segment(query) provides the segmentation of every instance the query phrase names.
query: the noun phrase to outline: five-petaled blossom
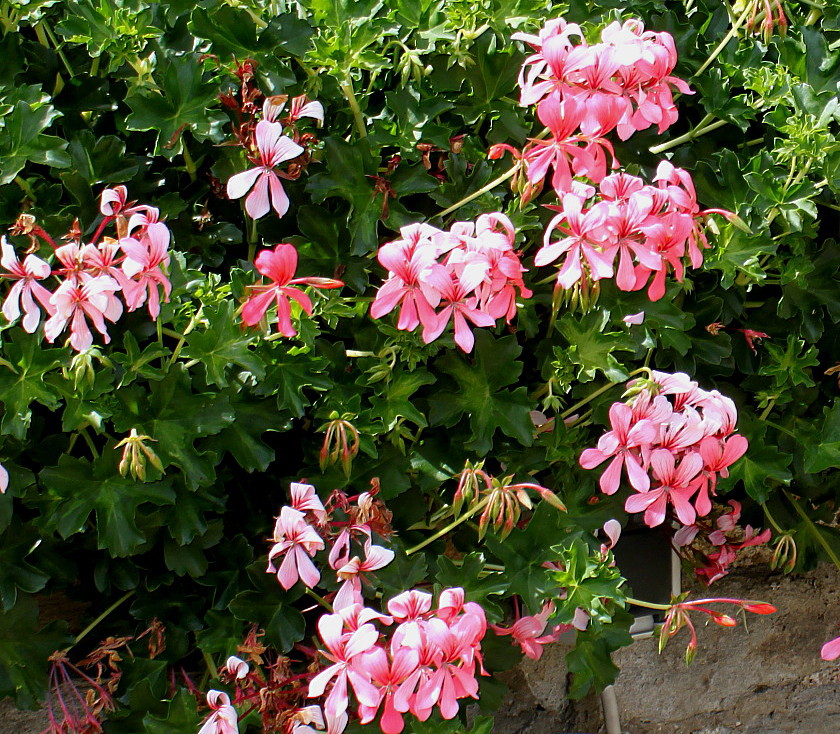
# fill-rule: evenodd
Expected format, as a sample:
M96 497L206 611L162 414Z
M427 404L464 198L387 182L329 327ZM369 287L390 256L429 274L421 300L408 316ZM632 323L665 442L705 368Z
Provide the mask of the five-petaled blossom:
M305 149L283 133L283 126L278 122L261 120L256 124L255 134L256 154L249 157L256 167L234 175L227 181L227 194L232 200L246 196L245 207L247 214L254 219L258 219L265 215L272 207L280 218L288 211L289 201L279 177L274 169L282 163L293 159L303 154Z
M312 315L312 303L308 295L292 285L309 285L316 288L329 289L339 288L344 285L342 281L319 277L294 278L298 262L297 248L290 244L279 244L272 250L262 250L255 259L255 268L272 282L267 284L249 286L252 294L242 309L242 318L245 324L253 326L259 323L273 302L277 305L278 331L285 336L292 337L297 333L292 324L290 299L295 300L308 315Z

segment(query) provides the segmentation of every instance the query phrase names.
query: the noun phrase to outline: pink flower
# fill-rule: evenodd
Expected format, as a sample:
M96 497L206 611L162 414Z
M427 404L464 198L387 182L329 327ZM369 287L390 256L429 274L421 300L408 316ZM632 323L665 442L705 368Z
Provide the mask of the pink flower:
M363 601L361 593L361 574L369 573L382 568L391 563L395 555L394 551L380 546L374 545L368 540L365 545L365 558L363 562L355 555L337 570L337 577L344 582L334 601L334 607L337 611L355 603L361 604Z
M304 153L304 148L282 134L283 128L280 123L262 120L256 124L255 136L258 155L250 159L258 166L232 176L227 183L227 193L232 200L247 195L245 206L246 211L251 218L258 219L265 215L272 207L280 218L288 211L289 201L281 182L274 169L282 163L297 157Z
M625 510L630 513L645 512L645 522L650 528L664 523L666 506L669 501L674 505L679 521L685 525L691 525L696 517L696 512L690 501L690 497L694 494L693 480L702 468L703 460L696 451L684 456L678 465L673 453L665 449L656 449L651 455L651 466L654 476L661 484L653 489L629 496L625 504Z
M171 284L164 271L170 260L168 249L171 234L165 225L161 227L148 227L144 236L139 240L132 237L120 239L120 246L126 257L122 264L122 270L126 279L123 285L123 293L129 311L134 311L148 300L148 310L152 319L156 320L160 312L160 300L159 285L163 290L164 302L168 301L171 290Z
M232 676L235 680L240 680L246 677L249 671L249 666L247 662L235 656L229 656L225 664L225 668L228 674Z
M427 295L422 287L425 272L436 262L439 252L436 242L431 239L441 231L427 225L410 225L401 229L402 238L382 246L377 255L379 261L389 272L389 278L378 291L371 308L371 318L379 319L402 303L397 328L401 330L414 330L421 322L424 326L436 323L435 309L441 297L433 291Z
M602 248L605 233L606 209L593 209L583 212L583 200L575 194L565 194L562 199L562 211L550 221L546 229L543 246L536 254L535 263L540 266L552 263L564 254L566 257L557 277L557 284L564 288L570 288L584 277L584 263L587 267L588 276L592 281L613 276L614 250L605 252ZM551 236L556 229L562 235L560 239L552 243Z
M548 635L544 634L547 626L547 621L555 611L554 603L550 601L545 603L541 612L537 615L520 617L510 628L506 628L490 625L496 634L503 636L510 635L526 656L535 660L540 660L544 645L557 640L564 631L572 627L568 625L556 625Z
M316 675L309 684L308 697L313 698L323 695L327 685L332 681L332 686L324 705L324 714L340 717L348 708L348 682L352 687L360 703L367 706L378 706L380 699L379 690L369 682L369 676L358 669L359 665L356 660L361 654L371 649L379 640L379 633L372 624L363 624L350 633L344 633L344 622L340 614L325 614L318 620L319 636L327 648L327 652L321 653L334 664Z
M364 725L373 721L381 705L382 713L379 723L380 728L384 734L400 734L404 728L403 713L395 707L395 697L404 683L419 667L419 656L417 651L408 647L399 647L394 650L389 665L389 656L382 647L374 647L359 658L359 665L365 669L370 676L373 684L378 688L379 702L375 705L367 705L363 704L359 705L360 723Z
M821 658L826 661L832 661L840 657L840 637L838 637L824 644L821 650Z
M236 711L232 705L227 694L216 690L210 690L207 694L207 702L212 711L210 715L197 734L238 734L238 719Z
M288 123L292 124L302 117L314 118L319 124L324 122L324 110L322 104L317 101L310 101L304 94L291 99L288 115ZM288 100L288 95L267 96L263 105L263 120L270 122L277 121L284 109Z
M317 495L313 486L308 484L293 482L290 484L291 506L292 508L301 512L311 511L319 523L325 522L327 514L323 504Z
M634 421L632 409L621 403L613 403L609 412L612 430L605 434L599 439L597 448L584 450L579 460L580 465L586 469L594 468L610 458L615 457L600 478L600 488L606 494L614 494L619 488L622 464L625 467L631 486L638 491L646 491L650 485L649 477L641 465L636 449L654 443L656 436L656 427L650 420Z
M3 314L10 322L14 322L20 315L22 309L24 316L22 324L26 332L32 333L37 329L41 316L41 309L35 304L35 299L48 314L52 315L55 310L50 300L52 295L46 288L37 282L50 276L51 268L46 262L32 254L27 255L22 263L18 260L13 247L7 242L5 237L0 237L0 246L2 253L0 264L8 273L1 276L16 281L7 295L2 307Z
M9 485L9 474L7 469L0 463L0 494L4 494L7 490Z
M77 351L84 351L92 345L93 339L87 320L88 318L98 332L103 335L105 343L110 343L110 337L107 332L105 319L115 323L122 313L122 306L113 294L119 290L119 284L109 276L89 277L79 282L67 279L53 294L50 300L55 312L45 324L44 330L46 339L52 344L70 322L70 344Z
M105 188L100 195L100 212L103 216L110 217L116 216L122 213L126 206L128 195L127 188L123 185L119 185L112 188Z
M312 302L303 291L289 286L303 284L326 289L340 288L344 285L341 281L325 278L314 277L294 278L298 262L298 256L295 247L290 244L279 244L272 250L262 250L255 259L255 268L273 282L269 285L254 285L249 287L252 292L242 311L243 322L250 326L256 325L265 315L272 302L276 303L278 312L278 331L289 338L297 334L292 325L290 299L294 299L308 315L312 315Z
M314 529L306 523L305 514L284 505L276 523L274 533L275 544L269 553L269 562L267 572L276 573L282 587L288 591L299 579L310 588L316 586L320 579L320 573L310 558L319 550L323 550L325 546L323 541ZM272 560L278 556L284 556L279 569L275 568Z

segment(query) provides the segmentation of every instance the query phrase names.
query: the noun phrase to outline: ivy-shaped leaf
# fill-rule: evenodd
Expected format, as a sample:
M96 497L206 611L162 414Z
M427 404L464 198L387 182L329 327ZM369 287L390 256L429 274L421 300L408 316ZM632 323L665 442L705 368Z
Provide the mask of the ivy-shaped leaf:
M60 360L65 354L65 350L44 348L38 335L30 335L16 329L12 334L11 341L4 344L4 359L8 364L0 364L0 401L4 405L4 409L0 431L21 440L25 437L30 424L32 413L30 406L32 402L37 402L51 409L58 407L58 394L44 379L45 374L58 366Z
M434 425L454 426L463 414L469 416L472 439L465 445L469 449L483 455L491 449L493 436L497 428L526 447L532 445L534 429L530 414L532 407L525 386L510 390L502 389L516 382L524 367L517 359L522 350L513 335L495 339L484 330L476 329L475 352L475 366L471 365L458 354L450 353L436 361L436 367L454 378L458 386L457 392L439 392L431 400L430 422Z
M147 539L137 524L138 507L148 502L158 505L173 503L175 496L169 478L156 482L143 483L121 477L117 471L118 451L110 444L99 459L92 464L86 460L63 455L56 466L46 468L40 472L39 479L46 489L47 525L58 532L65 539L79 532L84 532L91 513L95 513L98 548L108 550L114 557L131 555Z
M211 138L215 142L220 142L223 138L221 127L226 121L225 115L218 109L218 86L211 82L204 83L202 64L198 54L186 54L182 56L168 55L159 61L155 76L159 89L137 88L128 95L125 100L132 112L125 121L127 129L141 131L154 130L158 132L155 154L170 157L182 152L182 132L187 128L200 140Z
M43 133L60 114L51 106L34 107L22 101L17 103L11 113L3 118L4 125L0 131L0 185L11 183L24 167L27 161L56 168L67 168L71 161L66 151L67 143L60 138Z
M197 449L194 442L199 438L216 434L233 422L235 415L227 396L209 392L198 394L193 393L189 377L182 365L177 364L163 381L150 383L151 392L133 386L117 393L121 405L114 411L114 428L121 433L127 433L134 427L141 434L151 436L156 442L153 446L165 467L174 464L183 470L188 486L194 487L212 482L215 477L216 454L208 450Z
M393 375L380 396L371 398L372 411L375 416L380 418L388 431L392 430L400 417L410 420L420 427L426 427L428 424L424 415L413 405L409 399L420 387L434 383L437 379L425 370L416 370L412 372L400 370Z
M185 357L196 360L205 368L208 382L223 388L228 386L227 369L235 365L249 372L258 380L264 378L265 370L263 363L255 353L248 348L253 339L242 331L234 314L235 304L231 298L217 304L205 306L203 311L208 323L206 330L194 330L186 337L186 346L183 353Z
M0 697L12 696L20 708L32 708L36 702L42 698L46 688L48 657L55 651L63 648L69 642L65 622L54 622L38 630L38 605L32 597L26 596L21 598L12 610L0 615Z

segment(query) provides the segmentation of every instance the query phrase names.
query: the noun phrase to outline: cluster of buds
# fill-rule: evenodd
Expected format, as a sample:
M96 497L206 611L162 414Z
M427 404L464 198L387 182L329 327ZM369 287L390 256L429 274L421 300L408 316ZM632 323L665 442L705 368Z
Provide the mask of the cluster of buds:
M360 436L358 431L349 420L353 416L349 414L339 416L334 410L330 415L330 420L318 430L325 432L325 436L319 457L319 464L322 471L332 464L340 463L345 476L349 478L353 459L358 454L360 443Z
M144 442L157 440L145 435L139 435L136 429L132 428L129 435L116 444L115 449L123 447L123 452L118 467L120 475L124 477L130 472L133 479L145 482L147 461L158 471L163 473L164 469L162 462L154 450Z
M747 451L748 441L735 432L737 410L732 400L715 390L704 391L684 373L669 374L653 371L649 379L637 379L628 383L627 401L614 403L608 411L612 429L599 438L597 447L584 450L579 460L584 469L592 469L609 460L609 465L600 478L600 488L606 494L614 494L619 488L623 468L633 492L626 501L625 508L630 513L644 512L644 522L651 527L661 525L665 520L669 503L673 505L678 522L688 526L711 511L718 476L728 477L728 468Z
M416 224L401 228L401 237L382 246L378 253L378 261L389 271L389 277L379 290L371 307L371 316L378 319L400 306L397 329L412 331L422 324L422 340L427 344L438 338L452 321L454 325L454 340L463 351L470 352L474 344L474 336L467 322L480 327L493 326L502 317L510 324L516 313L516 298L532 296L523 281L524 269L515 248L515 230L509 218L499 212L481 215L475 222L457 222L446 232L427 224Z
M125 185L103 190L100 201L100 212L103 217L89 242L83 243L78 221L65 238L69 242L61 246L29 215L21 215L10 231L12 235L27 235L30 239L30 247L25 259L19 261L14 246L1 237L0 277L15 282L3 301L2 312L11 323L21 317L24 330L32 334L39 328L43 312L48 317L44 324L44 335L51 344L69 327L71 347L81 353L93 344L92 325L103 337L106 344L110 342L106 321L115 323L126 309L132 312L145 304L152 319L156 320L160 312L161 293L167 301L172 287L165 272L170 258L168 251L171 237L169 228L161 221L158 209L129 201ZM43 240L54 250L47 261L34 254ZM51 292L40 282L51 278L58 279L58 286ZM115 226L117 238L103 236L108 225Z
M728 574L728 567L735 561L739 551L748 547L762 545L768 542L771 536L770 528L760 532L748 525L742 529L738 524L741 512L741 504L735 500L729 500L731 511L719 515L716 519L714 525L698 520L692 525L684 526L675 533L673 540L674 546L695 568L696 575L708 585ZM692 544L699 535L716 550L707 553Z
M233 94L222 95L222 102L237 116L233 128L237 144L244 148L248 160L254 167L236 174L228 180L226 188L228 197L234 199L245 197L245 210L252 219L259 219L273 209L279 218L288 211L289 201L282 184L282 180L297 180L310 162L309 146L317 143L317 138L311 133L298 130L298 121L302 118L310 118L323 124L324 111L320 102L308 100L304 95L290 99L287 95L266 96L260 109L257 101L263 96L253 81L253 70L257 63L249 60L239 66L237 74L241 78L240 100ZM285 163L285 170L277 170Z
M566 507L553 491L535 483L515 483L512 474L501 478L493 477L483 469L483 461L474 465L468 460L460 475L458 484L451 507L451 513L458 516L465 504L469 509L464 518L482 511L479 521L479 539L483 538L490 526L504 540L519 522L522 507L529 510L533 507L529 489L560 511L566 511Z

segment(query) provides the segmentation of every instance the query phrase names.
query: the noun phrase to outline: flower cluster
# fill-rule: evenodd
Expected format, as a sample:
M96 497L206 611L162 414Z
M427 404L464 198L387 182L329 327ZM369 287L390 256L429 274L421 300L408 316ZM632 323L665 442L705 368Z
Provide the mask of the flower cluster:
M106 321L114 324L126 309L132 312L145 304L152 319L156 320L160 312L161 295L167 301L172 287L165 272L169 262L170 230L160 219L159 210L151 206L129 202L126 186L103 190L100 202L100 211L103 217L89 242L84 243L77 221L66 236L67 244L59 246L31 215L21 215L11 230L13 235L28 235L31 243L30 251L21 262L12 244L0 237L2 277L15 282L3 301L2 312L11 323L23 315L22 326L29 333L35 333L45 313L44 336L52 343L69 327L71 347L81 353L93 344L92 326L102 335L106 344L110 342ZM42 239L53 248L52 264L34 254ZM57 278L59 283L52 292L39 282L51 277ZM115 225L117 238L103 236L106 226Z
M551 601L547 601L540 612L535 615L526 615L519 617L509 628L493 625L489 626L497 635L502 636L510 635L515 645L519 646L525 656L534 660L539 660L542 655L544 645L557 641L565 631L572 629L575 625L565 624L553 625L548 633L549 619L555 614L555 604Z
M403 715L409 712L422 721L426 720L437 706L444 719L452 719L459 710L458 700L467 697L478 698L477 672L484 673L481 661L481 642L488 626L482 607L472 602L466 602L463 589L451 588L441 591L436 610L432 612L432 594L415 590L407 591L389 600L387 616L356 604L344 608L337 613L323 615L318 622L319 636L327 649L323 654L332 664L313 678L309 687L309 697L320 697L331 683L324 705L324 713L335 718L342 717L348 708L348 690L352 689L359 703L358 713L362 725L371 722L379 715L379 725L384 734L399 734L404 728ZM387 639L374 625L375 620L388 629Z
M654 302L665 295L667 273L672 272L678 281L682 282L687 261L695 269L703 263L702 249L709 247L703 226L704 218L711 213L729 214L720 210L700 210L691 178L684 170L675 168L669 161L662 161L657 168L654 185L647 185L639 178L621 172L604 177L598 189L587 185L576 185L573 190L562 195L562 206L546 228L543 245L534 257L537 266L547 265L563 257L557 277L557 285L568 290L584 278L594 281L615 276L615 284L623 291L640 290L648 285L648 296Z
M538 35L519 33L512 36L529 44L535 52L525 60L519 77L521 105L536 105L536 115L549 134L530 140L521 151L506 144L493 145L488 155L494 160L511 151L524 173L523 200L537 196L551 171L550 184L560 202L547 207L558 212L546 228L544 243L534 259L538 267L560 261L556 287L568 290L579 287L586 292L599 280L614 277L621 291L641 290L650 282L648 294L652 301L664 296L666 274L671 271L681 283L687 263L694 269L702 264L702 249L709 246L704 233L705 218L713 212L732 218L730 212L700 209L690 174L666 161L660 162L652 185L624 173L608 173L619 166L607 134L614 130L622 140L655 124L661 133L678 119L671 88L690 94L687 84L672 75L677 57L671 34L646 31L639 20L611 24L602 31L601 43L587 45L579 26L557 19L548 22Z
M255 100L263 94L243 78L242 92L243 100L241 106L233 95L222 97L225 105L236 111L240 118L234 128L237 141L244 147L248 160L255 166L232 176L227 182L226 189L229 199L245 198L245 211L253 220L265 216L272 208L280 218L288 211L290 203L280 179L293 180L299 177L309 161L307 145L315 141L314 135L299 132L296 123L301 118L311 118L322 124L324 117L323 105L302 96L291 99L284 95L266 97L263 102L261 119L254 119ZM289 164L284 171L276 170L283 164Z
M657 124L660 134L677 120L677 112L672 95L672 87L683 93L692 93L687 83L671 75L678 60L673 38L668 32L645 31L643 22L633 19L621 24L614 22L603 29L600 43L587 44L580 27L561 18L548 21L537 35L515 33L511 38L527 42L535 52L525 60L519 77L520 103L524 106L552 100L566 107L568 115L577 119L579 128L584 135L602 135L614 129L623 141L636 132Z
M614 403L609 410L611 429L600 438L596 447L584 450L579 461L584 468L592 469L609 460L609 465L600 477L600 489L607 494L614 494L619 487L623 467L634 493L626 500L625 509L630 513L644 512L645 523L651 527L663 524L669 504L673 505L678 520L684 525L693 525L697 517L707 515L712 509L710 495L714 495L718 476L728 477L728 468L747 451L748 441L736 433L737 410L732 400L715 390L704 391L684 373L669 374L653 371L649 379L628 382L630 396L627 401Z
M389 277L379 290L371 308L372 318L380 318L400 306L397 328L412 331L422 324L422 339L427 344L438 338L451 321L454 325L454 341L464 352L471 352L475 339L467 322L480 327L493 326L500 317L510 323L516 313L517 290L521 297L530 298L531 292L525 287L522 277L525 271L514 248L515 233L512 223L503 213L482 214L475 222L457 222L446 232L425 223L401 228L401 237L382 246L378 253L378 261L389 271Z
M270 283L249 286L250 295L242 310L242 321L249 326L255 326L262 320L272 303L276 304L278 331L285 336L292 337L297 333L291 322L291 300L295 301L307 315L312 315L312 302L308 295L292 285L307 285L322 289L333 289L342 287L345 283L334 279L318 277L294 278L298 262L297 251L293 244L281 243L272 250L263 250L257 255L254 264L259 273L269 279Z

